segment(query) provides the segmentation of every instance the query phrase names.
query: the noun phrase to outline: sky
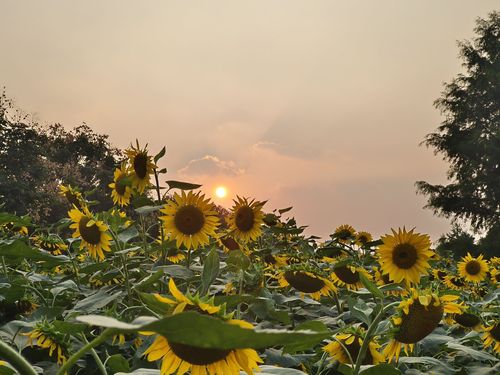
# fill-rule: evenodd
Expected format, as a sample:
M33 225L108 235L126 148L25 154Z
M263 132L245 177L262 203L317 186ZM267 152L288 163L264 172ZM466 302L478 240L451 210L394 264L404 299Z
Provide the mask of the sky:
M81 2L0 0L0 30L2 50L0 57L0 84L20 108L42 124L60 123L69 129L85 122L97 132L108 134L111 144L123 150L136 138L154 154L166 144L167 154L159 166L168 168L167 178L203 184L203 191L217 203L230 208L235 194L267 201L266 210L291 206L299 225L308 225L307 233L325 237L344 222L378 236L402 225L430 235L433 241L451 228L448 220L434 216L431 210L423 209L427 199L415 193L415 180L445 184L447 164L419 143L439 126L442 117L432 104L440 95L443 85L462 71L456 40L472 39L475 20L498 8L498 1L425 0L399 1L270 0L236 1L89 1ZM214 189L226 185L229 197L215 198Z

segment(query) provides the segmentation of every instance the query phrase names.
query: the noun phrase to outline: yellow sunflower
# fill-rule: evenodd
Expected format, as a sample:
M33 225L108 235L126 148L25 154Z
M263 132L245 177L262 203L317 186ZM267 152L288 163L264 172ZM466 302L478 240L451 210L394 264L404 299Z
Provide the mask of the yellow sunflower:
M483 327L484 329L484 334L482 335L483 345L486 350L489 346L493 346L494 353L500 354L500 322L497 321L491 325Z
M136 139L136 148L132 144L129 149L125 150L125 154L127 155L130 170L132 173L132 185L136 188L138 192L142 194L146 188L150 185L150 176L153 174L156 167L152 160L152 156L148 156L147 145L142 149L139 145L139 143Z
M482 254L475 258L468 253L466 257L463 257L461 262L459 262L457 266L460 277L461 276L467 281L474 282L478 283L485 279L488 271L488 265Z
M464 279L458 276L456 276L448 275L444 277L444 284L449 288L453 290L461 291L464 287L465 283Z
M356 235L356 231L352 226L347 224L343 224L336 228L333 235L339 242L347 242L350 240L354 239Z
M446 295L440 296L434 293L421 293L412 288L410 297L399 304L398 309L400 316L394 317L392 321L397 330L392 340L385 348L382 355L391 362L394 358L398 361L402 346L407 354L413 350L415 344L430 334L438 325L443 317L443 313L448 313L461 314L464 308L462 304L454 303L459 297L455 295Z
M36 246L55 255L61 255L67 250L67 246L59 237L52 235L48 235L48 236L40 234L31 238L35 246Z
M253 199L250 201L246 198L237 197L237 201L235 200L232 208L232 212L229 218L229 222L230 230L233 231L234 237L244 242L248 242L257 239L262 233L261 225L263 224L263 219L264 215L262 211L262 208L265 202L260 202Z
M439 269L434 269L432 272L432 274L436 280L443 282L445 281L446 276L448 276L447 272L443 269L441 269L437 268Z
M327 352L333 359L345 364L351 364L355 363L364 340L364 328L360 328L354 333L339 333L334 336L335 340L323 347L323 351ZM384 358L378 350L380 346L373 338L368 345L368 351L366 351L365 356L361 365L375 365L384 361Z
M98 221L88 209L84 206L83 212L75 208L68 212L69 217L74 222L70 226L70 228L76 229L72 236L73 238L80 237L82 238L80 249L87 248L91 256L95 259L99 258L102 261L105 257L103 251L110 252L110 243L111 237L108 233L108 227L102 221Z
M330 276L334 283L338 286L344 286L348 289L353 290L358 290L363 287L363 285L360 278L360 274L363 274L366 278L371 279L371 276L364 269L360 267L356 267L349 265L342 265L339 267L335 267L332 272Z
M74 205L76 208L81 209L85 206L85 201L81 193L77 190L69 185L66 186L61 184L59 187L60 191L60 195L64 196L72 208Z
M387 235L380 237L383 243L378 249L379 262L383 273L389 275L391 279L398 283L404 281L408 287L411 283L418 284L422 274L427 274L429 266L428 259L434 254L430 249L431 242L428 235L424 235L413 232L413 228L408 233L404 227L403 230L399 229L398 232L392 229L393 235Z
M373 239L372 235L368 232L364 231L361 231L357 233L355 237L355 243L359 246L363 246L372 241L373 241Z
M186 374L189 370L194 375L239 375L241 369L250 375L254 375L254 371L259 371L258 364L263 362L255 350L251 349L229 349L203 348L169 341L164 336L158 335L152 344L144 353L148 361L162 360L160 375L167 375L174 374L181 375ZM247 329L254 329L250 323L239 320L235 320L231 319L226 322Z
M205 195L200 195L200 192L194 194L191 190L187 195L183 190L181 195L175 193L173 199L167 203L160 211L166 215L160 217L164 225L165 232L169 233L171 239L176 241L178 247L184 244L188 250L191 248L196 249L201 245L205 245L209 243L209 236L216 236L215 231L219 223L217 213L209 199L205 199Z
M496 284L500 283L500 272L498 269L494 268L490 270L490 279L491 283Z
M374 274L374 281L375 279L377 285L382 286L394 284L394 283L390 278L388 274L383 274L379 268L374 266L373 270ZM406 289L400 288L401 289L388 290L384 292L388 294L390 295L401 296L405 296L409 293Z
M6 223L1 226L1 228L11 233L17 234L25 236L28 235L28 228L25 226L16 225L12 222L8 223Z
M125 184L125 179L129 176L127 175L124 164L120 168L116 168L114 174L114 178L113 182L108 185L112 190L111 194L114 204L118 204L120 206L126 206L130 204L130 199L132 195L132 188Z
M283 255L274 255L270 253L263 255L262 259L266 266L266 268L276 268L285 267L287 264L287 257Z
M474 314L467 312L463 312L461 313L453 314L449 314L445 320L450 325L456 324L463 328L468 329L479 331L481 328L481 318Z
M58 364L60 365L64 364L67 360L67 352L64 345L61 337L53 332L49 329L47 329L45 324L38 324L36 328L29 332L22 334L28 337L28 341L27 345L33 347L33 341L37 342L35 345L41 348L49 350L49 356L56 358Z
M336 292L337 290L336 286L329 280L325 278L308 271L288 270L281 273L278 277L278 282L280 286L284 288L290 286L291 286L301 292L302 297L306 294L310 295L312 299L319 300L323 296L329 296L332 292Z

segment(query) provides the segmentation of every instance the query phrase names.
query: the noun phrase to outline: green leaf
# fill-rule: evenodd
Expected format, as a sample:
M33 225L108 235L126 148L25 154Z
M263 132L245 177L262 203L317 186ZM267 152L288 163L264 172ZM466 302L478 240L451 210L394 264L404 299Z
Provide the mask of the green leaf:
M160 315L165 315L169 313L171 309L170 310L170 306L166 304L159 301L158 300L154 295L147 293L139 293L139 295L141 299L147 307L156 313Z
M383 299L384 297L383 293L379 290L377 286L366 277L363 273L359 273L360 279L362 283L369 292L375 297L379 299Z
M281 214L288 212L293 209L293 206L291 206L283 209L279 209L278 212Z
M81 300L76 303L73 309L76 311L89 313L97 310L105 306L119 297L123 292L119 291L111 295L102 290L97 291L99 292L93 294L88 297Z
M250 265L250 260L244 253L244 252L239 249L235 250L230 251L228 256L226 260L226 262L229 268L235 271L242 270L246 270Z
M202 185L172 180L164 181L168 184L169 188L170 189L174 189L176 188L182 190L191 190L196 189L201 187Z
M8 223L12 223L19 226L29 226L31 223L31 219L27 216L19 217L15 215L7 213L8 212L0 212L0 225L2 225Z
M135 209L136 212L141 215L149 214L155 212L159 211L162 207L163 209L163 205L152 206L150 205L146 205Z
M302 371L290 368L285 368L266 365L261 365L263 366L259 366L261 370L261 371L257 373L260 375L304 375L307 373L302 372Z
M137 320L130 324L121 322L110 317L91 315L77 317L77 320L88 324L112 328L127 332L144 331L151 331L162 335L173 342L204 348L230 349L241 348L253 348L257 349L293 343L303 343L307 342L313 345L330 336L330 332L297 331L275 330L260 330L246 329L207 315L203 315L193 311L187 311L145 324L139 324ZM143 317L140 322L151 321L151 317Z
M106 366L107 366L110 372L110 374L115 374L118 372L122 371L126 372L130 371L130 366L126 358L124 357L120 354L116 354L109 357L106 362Z
M79 333L84 332L87 327L85 324L81 323L70 322L54 320L56 321L51 322L58 332L65 334L72 334L74 335Z
M398 369L391 365L387 364L381 364L374 366L360 372L360 374L367 375L401 375L401 373Z
M307 321L297 326L293 331L308 330L320 333L329 333L329 330L325 324L319 321ZM302 343L291 343L284 346L283 351L284 353L288 353L292 354L301 351L307 350L311 348L311 343L304 342Z
M59 264L71 262L69 258L65 256L54 256L47 252L33 248L20 239L15 240L6 240L0 241L0 256L2 256L6 259L14 261L18 261L22 259L29 259L35 261L42 261L54 266Z
M143 290L150 286L154 285L157 281L159 281L163 275L163 271L164 270L160 269L151 274L147 277L135 285L134 284L133 289L138 290Z
M153 271L160 270L160 269L164 271L164 273L170 276L175 278L179 278L185 280L192 278L194 274L193 271L184 266L180 265L166 265L164 266L159 266L154 268Z
M119 372L114 375L160 375L160 370L152 369L148 369L140 368L140 369L133 370L135 371L124 373L126 372Z
M120 233L118 234L118 238L121 242L126 243L128 242L139 235L139 233L136 227L135 226L131 226L129 227ZM135 211L142 209L140 208Z
M449 373L454 373L455 371L444 362L435 358L426 356L420 356L418 357L400 357L399 359L399 363L418 364L423 364L430 365L434 367L439 367Z
M217 277L219 273L220 267L220 263L218 253L216 249L212 248L205 260L203 269L201 277L201 286L200 291L201 295L205 295L208 291L211 285Z
M478 351L469 347L459 344L455 342L449 342L445 345L451 349L454 349L460 352L462 352L461 354L478 360L497 361L497 358L483 351Z
M157 153L154 158L154 163L155 163L161 158L165 155L166 151L166 147L165 146L160 150L161 151Z

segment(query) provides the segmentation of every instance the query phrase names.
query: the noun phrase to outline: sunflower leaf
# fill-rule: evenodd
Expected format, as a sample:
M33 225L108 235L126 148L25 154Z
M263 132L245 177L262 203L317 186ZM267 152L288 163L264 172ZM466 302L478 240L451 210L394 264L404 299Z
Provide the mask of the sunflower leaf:
M191 190L200 188L203 185L199 184L196 184L178 181L173 180L164 181L168 184L169 188L170 189L177 189L175 188L182 190Z
M217 250L214 248L212 248L205 260L201 277L201 281L200 290L201 295L205 295L208 291L212 283L214 282L218 275L220 270L220 262Z
M372 282L364 275L361 273L359 273L359 276L362 283L369 292L375 297L379 299L383 299L384 297L383 293L379 290L377 286Z
M154 160L155 163L165 155L166 151L166 147L165 146L155 155Z
M401 375L401 372L396 368L391 365L387 364L378 364L380 365L373 366L367 369L360 372L360 374L367 375Z

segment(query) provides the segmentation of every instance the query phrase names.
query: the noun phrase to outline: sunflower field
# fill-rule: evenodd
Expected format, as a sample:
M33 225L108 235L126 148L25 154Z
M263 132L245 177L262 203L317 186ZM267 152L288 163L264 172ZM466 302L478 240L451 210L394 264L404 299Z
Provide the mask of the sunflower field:
M61 184L60 195L67 201L68 215L48 227L38 227L26 216L21 217L5 212L0 213L0 374L169 375L307 374L326 375L466 374L477 375L499 374L500 332L498 292L500 258L485 259L480 255L469 255L455 262L451 253L439 253L431 248L430 236L405 227L389 229L381 239L347 225L339 226L324 243L314 236L307 236L290 214L291 207L270 211L260 198L236 197L230 210L219 209L195 184L164 179L167 170L156 167L166 148L154 155L137 142L128 149L109 186L109 198L115 206L107 212L95 212L90 195L73 186Z

